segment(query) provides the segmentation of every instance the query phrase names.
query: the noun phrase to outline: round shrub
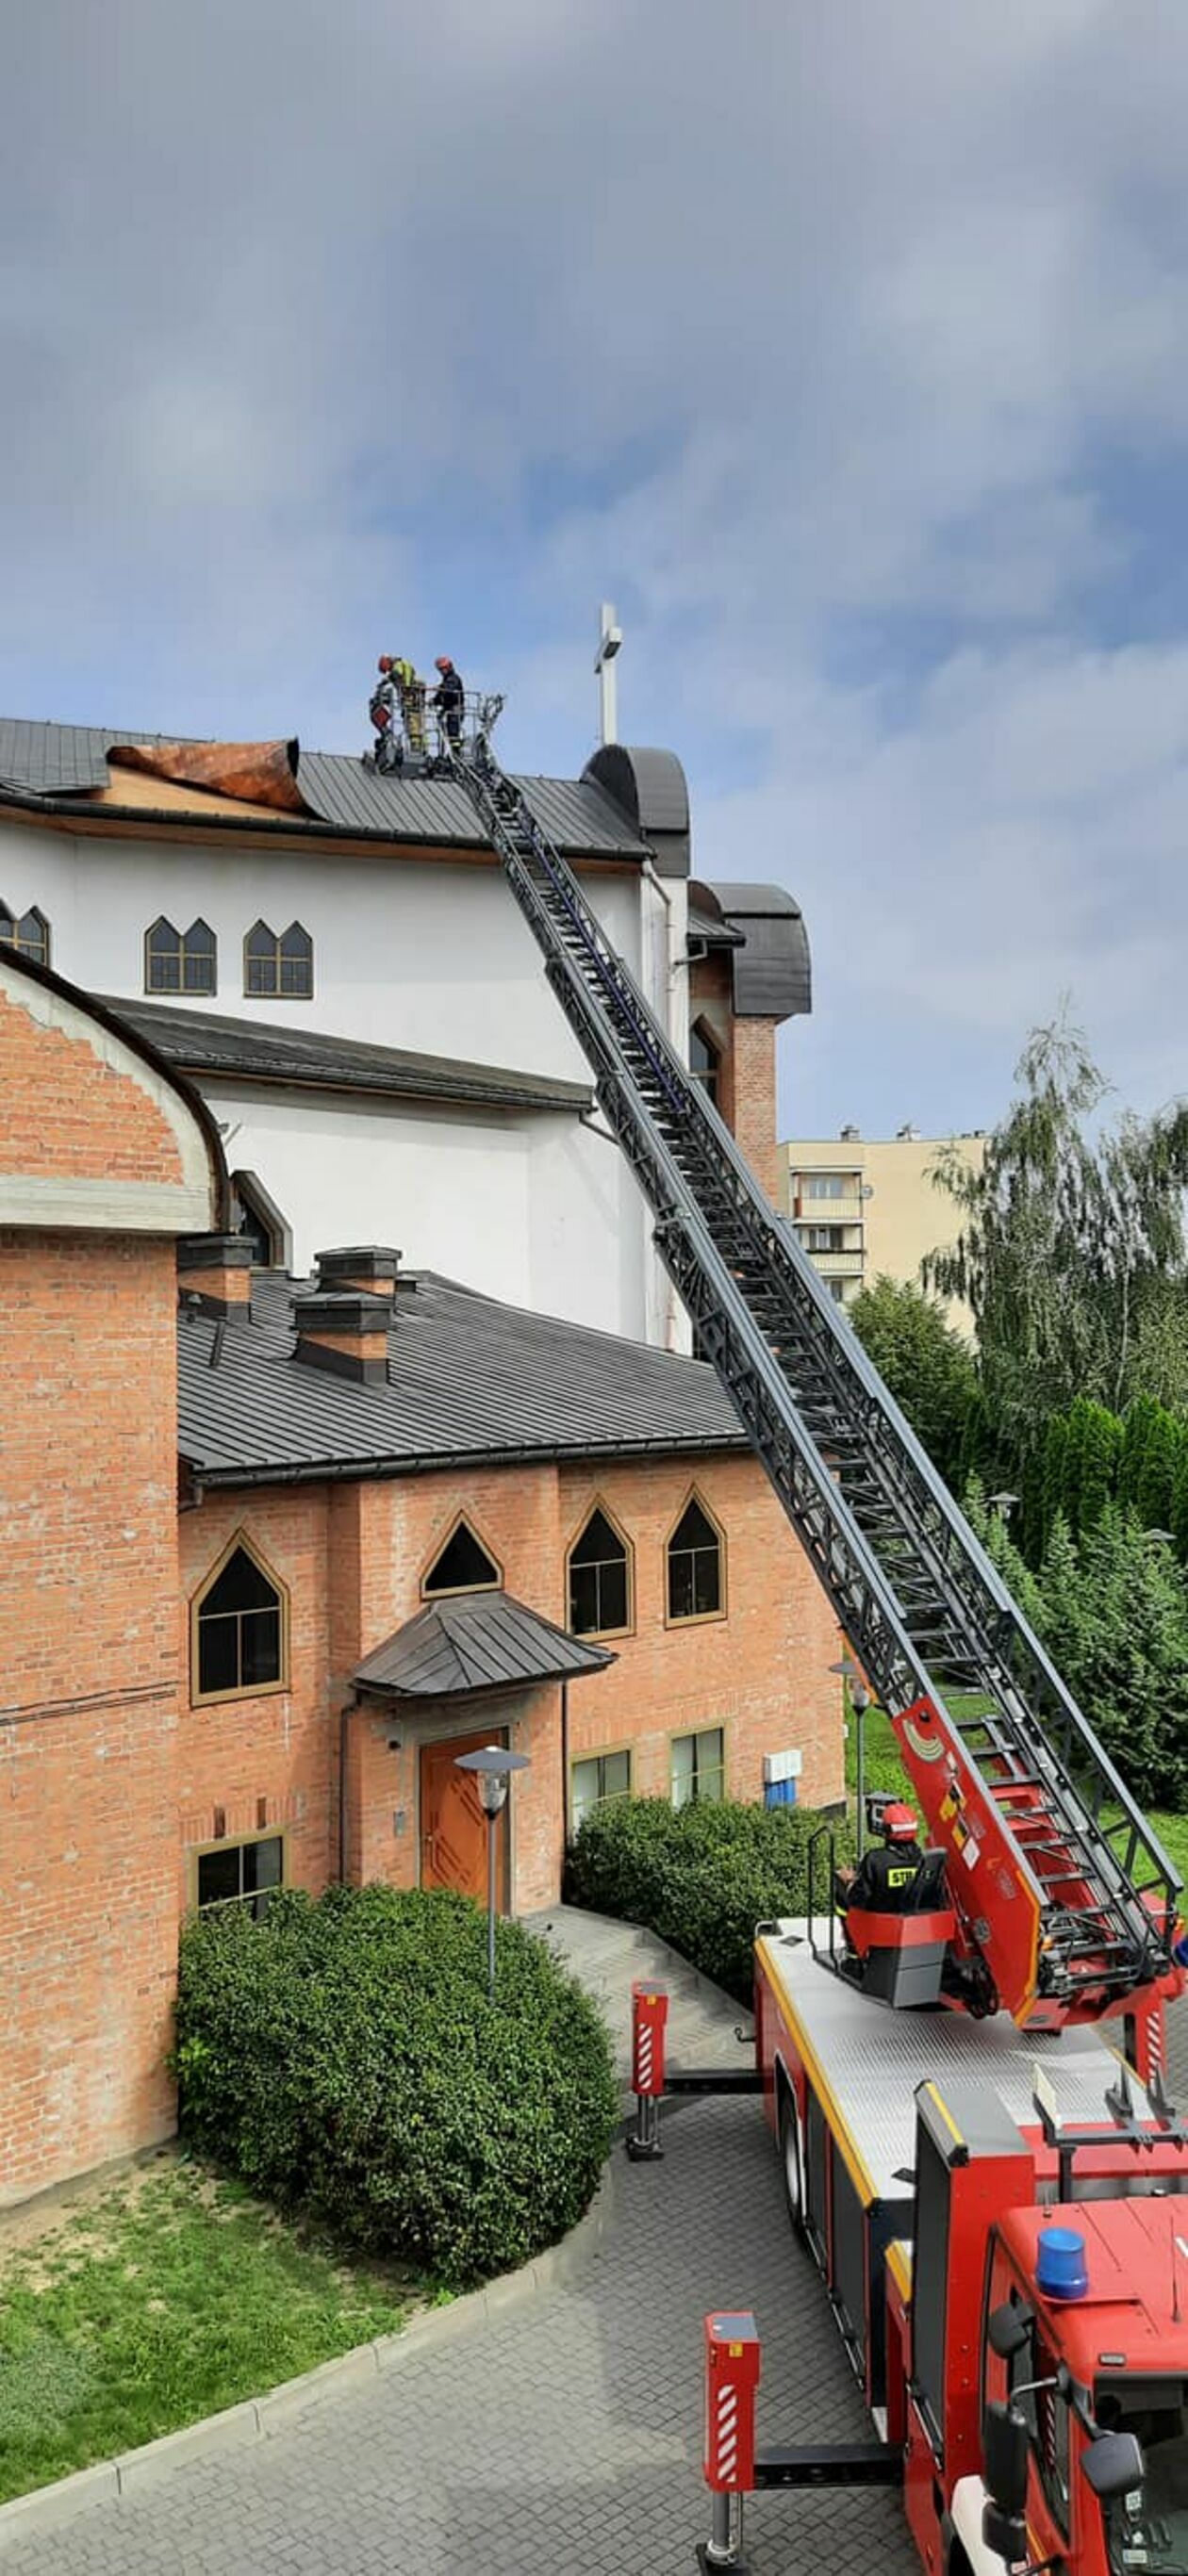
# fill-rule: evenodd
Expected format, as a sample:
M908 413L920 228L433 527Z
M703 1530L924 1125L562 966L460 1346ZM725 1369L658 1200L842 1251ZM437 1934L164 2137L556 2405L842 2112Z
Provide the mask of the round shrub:
M589 2204L611 2141L619 2110L608 2039L596 2008L540 1941L512 1923L498 1925L496 2000L487 2000L485 1918L469 1900L445 1894L371 1887L330 1890L317 1901L298 1891L277 1893L259 1924L235 1906L190 1921L182 1936L174 2056L183 2133L263 2193L316 2210L348 2241L408 2262L454 2288L521 2264L570 2229Z
M755 1925L762 1920L808 1912L808 1844L822 1822L814 1811L728 1802L694 1802L677 1811L663 1798L624 1798L604 1802L582 1822L568 1856L565 1894L572 1903L640 1923L655 1932L738 2000L749 2005L753 1989L752 1953ZM818 1846L816 1886L819 1910L828 1899L827 1845ZM853 1836L841 1820L834 1829L837 1860L851 1857Z

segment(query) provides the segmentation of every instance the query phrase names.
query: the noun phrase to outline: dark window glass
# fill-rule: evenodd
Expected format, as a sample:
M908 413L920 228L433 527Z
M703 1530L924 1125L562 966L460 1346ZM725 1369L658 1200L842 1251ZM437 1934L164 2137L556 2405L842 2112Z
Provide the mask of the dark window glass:
M0 940L14 947L17 953L44 965L49 965L49 924L37 908L32 908L17 920L6 907L0 904Z
M229 1902L244 1902L257 1920L265 1913L269 1892L283 1883L283 1843L279 1836L244 1844L229 1844L198 1856L197 1895L199 1909Z
M237 1548L205 1595L198 1609L198 1696L263 1687L282 1679L281 1601L276 1589L245 1549Z
M499 1585L499 1571L466 1522L461 1522L424 1579L423 1590L428 1594L476 1588L493 1588Z
M250 995L276 994L279 979L278 944L275 935L267 925L259 920L249 932L245 944L245 990Z
M294 923L283 933L280 943L280 989L283 995L310 998L313 988L313 965L312 938L299 924Z
M604 1513L596 1508L571 1551L569 1563L569 1623L572 1633L582 1635L626 1629L630 1618L630 1592L627 1548Z
M696 1499L691 1500L670 1540L668 1550L668 1608L670 1621L709 1616L720 1610L722 1599L722 1552L720 1536Z
M146 938L146 988L151 992L215 993L217 986L217 943L213 931L199 918L182 934L167 919L161 918L150 929Z
M245 989L250 994L309 998L313 990L313 962L312 939L299 923L293 923L278 938L267 924L259 920L249 932L245 944Z
M151 992L175 992L181 990L182 946L180 934L168 920L161 918L150 928L146 938L146 989Z
M241 1894L240 1847L226 1844L218 1850L200 1855L198 1862L198 1904L200 1908L237 1898Z
M695 1081L699 1083L715 1106L719 1105L720 1054L699 1022L691 1028L689 1054L690 1070Z

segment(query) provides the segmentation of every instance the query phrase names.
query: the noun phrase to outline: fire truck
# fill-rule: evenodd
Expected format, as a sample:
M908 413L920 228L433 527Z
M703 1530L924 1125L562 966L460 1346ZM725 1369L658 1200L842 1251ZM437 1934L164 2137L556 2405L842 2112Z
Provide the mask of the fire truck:
M763 1926L756 1943L756 2042L767 2114L779 2141L790 2215L827 2284L831 2307L882 2444L901 2464L906 2513L923 2565L935 2576L999 2576L1004 2563L1076 2571L1076 2576L1188 2576L1188 2226L1186 2134L1155 2072L1140 2113L1132 2076L1095 2027L1033 2037L1002 2015L978 2021L959 2012L888 2009L836 1971L809 1921Z
M759 2071L797 2223L824 2272L837 2320L880 2432L879 2469L903 2474L910 2527L931 2576L975 2576L1013 2561L1089 2576L1188 2576L1188 2229L1176 2231L1186 2139L1162 2084L1163 2007L1184 1983L1179 1876L1039 1640L702 1087L695 1082L520 786L502 771L490 746L495 699L446 757L474 805L543 958L546 977L592 1068L599 1106L649 1205L658 1252L835 1613L865 1681L891 1720L929 1837L918 1906L895 1919L852 1913L839 1949L830 1887L825 1939L808 1924L767 1926L757 1944ZM739 2566L729 2535L704 2563ZM793 2482L788 2454L770 2483Z

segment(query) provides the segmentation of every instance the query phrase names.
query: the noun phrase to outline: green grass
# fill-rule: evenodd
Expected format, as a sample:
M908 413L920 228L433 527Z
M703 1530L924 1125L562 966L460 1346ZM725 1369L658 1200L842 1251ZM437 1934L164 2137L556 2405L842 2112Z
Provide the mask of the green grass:
M259 2393L373 2337L398 2329L424 2288L377 2264L344 2263L324 2241L282 2221L235 2183L215 2178L201 2164L170 2159L127 2178L23 2244L0 2232L0 2502Z
M870 1710L865 1718L865 1787L904 1797L916 1804L915 1793L901 1761L890 1721L881 1711ZM1147 1820L1188 1887L1188 1815L1152 1810ZM846 1778L849 1794L854 1794L856 1775L856 1723L851 1715L846 1750Z

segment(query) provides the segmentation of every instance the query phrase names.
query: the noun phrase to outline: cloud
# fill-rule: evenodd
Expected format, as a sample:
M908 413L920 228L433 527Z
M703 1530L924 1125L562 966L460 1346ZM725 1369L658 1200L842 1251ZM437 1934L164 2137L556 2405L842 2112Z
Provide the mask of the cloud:
M300 0L187 10L120 0L95 13L44 0L10 39L0 211L0 538L6 570L0 696L13 711L355 744L374 651L400 644L511 685L506 748L525 767L581 763L593 721L592 640L598 598L615 597L627 627L620 700L631 731L679 747L693 776L700 865L784 877L804 903L817 959L817 1016L785 1041L789 1121L981 1123L995 1115L1023 1025L1069 983L1120 1080L1152 1096L1178 1087L1173 954L1185 925L1183 465L1187 426L1188 216L1182 191L1188 28L1179 0L850 0L745 0L730 14L699 0L443 0L430 16Z

